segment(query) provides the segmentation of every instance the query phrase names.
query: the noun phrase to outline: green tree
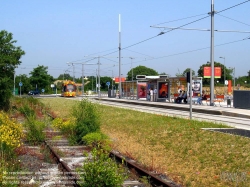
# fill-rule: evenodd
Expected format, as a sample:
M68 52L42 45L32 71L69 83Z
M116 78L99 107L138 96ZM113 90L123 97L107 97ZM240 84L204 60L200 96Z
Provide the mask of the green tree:
M224 69L224 65L218 62L214 62L214 67L221 67L221 78L216 78L215 81L217 81L217 79L220 83L224 83L224 73L225 75L225 79L228 80L232 80L233 69L227 68L226 69L226 65ZM204 71L203 73L204 67L211 67L211 66L210 62L205 63L207 64L202 64L198 70L198 76L200 77L204 77ZM203 85L210 85L210 78L204 78L203 81Z
M73 80L73 77L69 76L71 75L67 73L63 74L60 74L58 78L56 79L61 80Z
M26 53L20 48L22 47L16 47L14 44L18 41L14 40L13 41L12 33L8 33L7 31L3 30L1 31L0 32L0 88L1 86L0 93L0 109L8 110L10 101L10 97L12 96L14 80L14 72L16 67L21 64L20 58Z
M35 89L42 90L40 89L50 90L50 84L52 84L54 80L54 79L50 74L49 76L47 69L49 68L47 67L38 65L38 67L33 69L34 70L29 73L31 75L30 78L30 83L33 89Z
M187 72L190 72L190 68L188 68L184 70L182 74L182 76L186 77ZM192 76L195 76L195 72L196 71L192 70Z
M158 75L158 72L150 68L143 66L138 66L134 68L133 68L127 73L127 77L126 80L128 81L132 80L132 72L133 74L133 80L136 80L136 75L144 75L149 76Z
M85 82L85 86L85 88L84 86L85 91L90 90L95 90L96 86L96 77L94 76L90 76L86 78L88 79L83 81Z
M111 88L112 78L110 77L104 76L106 77L100 77L100 82L101 88L99 89L106 91L108 90L108 86L105 84L108 82L110 82L110 84L109 88Z
M19 82L22 82L23 84L21 88L21 93L28 93L31 89L32 91L31 83L30 85L30 80L27 76L26 74L22 74L18 76L16 76L15 81L16 79L15 84L15 88L18 88L20 94L20 89Z

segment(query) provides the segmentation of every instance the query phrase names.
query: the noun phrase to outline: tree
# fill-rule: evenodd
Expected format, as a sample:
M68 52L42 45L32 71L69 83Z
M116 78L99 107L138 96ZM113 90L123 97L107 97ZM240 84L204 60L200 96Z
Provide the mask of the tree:
M159 75L157 74L159 73L154 70L150 68L143 66L138 66L136 67L131 69L127 74L127 79L126 77L127 81L128 81L132 80L132 71L133 73L133 80L137 80L136 79L136 75L144 75L148 76Z
M101 84L100 90L104 90L107 91L108 90L108 86L105 84L108 82L110 82L110 84L109 88L111 88L112 78L106 76L104 77L100 77L100 86Z
M187 69L183 71L182 76L186 76L187 72L190 72L190 68L187 68ZM195 72L196 71L192 70L192 76L195 76Z
M60 74L58 78L56 79L61 80L73 80L73 77L69 76L71 75L67 73L63 74Z
M87 90L93 90L91 91L95 90L96 86L96 77L94 76L90 76L86 78L88 79L86 80L87 79L84 80L85 84L84 88L87 92Z
M216 81L218 80L220 83L224 83L224 73L225 75L226 80L232 80L232 77L233 69L228 68L227 69L225 65L225 72L224 69L224 65L218 62L214 62L214 67L221 67L221 78L217 78ZM204 75L204 71L203 73L204 67L211 67L211 66L210 62L206 62L208 63L201 65L198 71L198 75L199 77L203 77ZM204 78L203 81L203 85L210 85L210 78Z
M8 110L10 101L10 96L11 98L13 88L14 80L14 72L16 67L21 64L20 58L26 53L20 48L22 47L17 47L13 44L17 42L18 41L14 40L13 41L12 33L8 33L7 31L4 30L0 31L0 89L0 109Z
M48 67L38 65L38 67L33 69L34 70L29 73L31 75L30 78L30 84L31 84L33 89L35 89L42 90L40 89L50 90L50 84L53 83L54 79L51 75L49 75L47 71Z
M20 93L20 89L19 82L22 82L23 84L23 86L21 88L21 93L28 93L31 89L32 91L31 83L30 85L30 80L27 76L26 74L22 74L18 76L16 76L15 81L16 79L15 84L15 88L18 88L19 89L19 93Z

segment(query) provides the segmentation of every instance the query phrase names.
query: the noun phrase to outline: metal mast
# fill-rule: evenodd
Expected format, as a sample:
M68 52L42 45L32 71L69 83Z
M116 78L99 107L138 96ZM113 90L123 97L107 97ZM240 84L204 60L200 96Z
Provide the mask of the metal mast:
M213 106L214 104L214 0L211 0L211 49L210 54L211 70L210 87L210 106Z
M121 16L119 13L119 98L122 98L122 94L121 81L121 25L120 20Z

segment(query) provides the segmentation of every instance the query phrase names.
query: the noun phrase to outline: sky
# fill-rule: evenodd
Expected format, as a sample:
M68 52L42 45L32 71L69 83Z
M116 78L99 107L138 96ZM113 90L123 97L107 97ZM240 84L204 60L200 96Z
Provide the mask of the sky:
M157 28L158 27L179 27L197 29L211 29L211 18L208 13L211 12L211 0L181 0L177 1L157 0L0 0L0 30L5 30L13 34L13 39L17 41L16 46L20 46L26 53L21 59L22 63L16 70L17 75L30 73L35 67L42 66L48 67L48 73L56 78L61 74L67 73L78 78L82 76L95 76L98 68L98 58L100 63L100 76L119 77L119 66L122 76L126 76L128 71L140 65L153 69L159 73L166 73L173 77L178 73L182 73L187 68L192 68L196 73L201 66L210 61L211 31L206 31ZM214 17L214 29L228 31L248 31L248 33L236 32L214 32L214 61L222 63L228 68L235 68L235 76L246 76L250 68L250 1L242 0L235 0L225 1L213 0L216 13ZM119 64L119 42L121 47ZM166 34L159 35L162 31Z

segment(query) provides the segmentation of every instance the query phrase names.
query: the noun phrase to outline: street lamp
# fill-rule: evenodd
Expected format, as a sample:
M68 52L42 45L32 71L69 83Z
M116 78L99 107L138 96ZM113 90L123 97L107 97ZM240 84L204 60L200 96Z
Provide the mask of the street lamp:
M226 92L225 89L226 91L225 86L225 79L226 81L225 74L226 74L225 69L225 57L218 57L224 59L224 96Z

